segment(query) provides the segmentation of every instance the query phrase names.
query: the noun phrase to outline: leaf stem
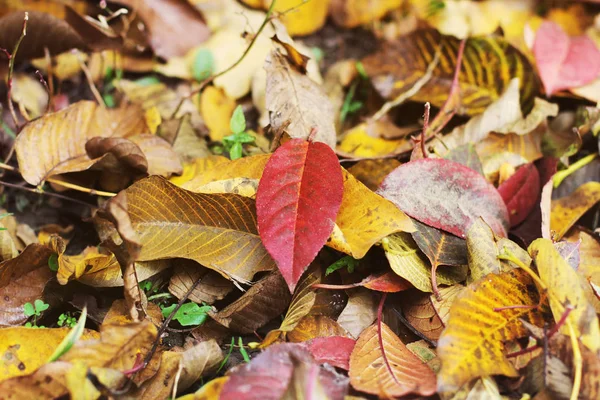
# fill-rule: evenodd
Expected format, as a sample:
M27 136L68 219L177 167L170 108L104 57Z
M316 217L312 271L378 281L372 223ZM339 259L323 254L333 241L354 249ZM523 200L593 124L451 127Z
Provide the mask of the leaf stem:
M18 39L14 47L12 54L7 51L6 49L2 49L8 58L9 63L8 64L9 69L7 79L7 101L10 112L14 122L18 131L19 126L19 122L15 112L14 105L12 101L12 95L13 79L14 67L15 59L20 45L27 33L26 31L27 25L29 18L28 12L25 12L21 34Z
M377 326L378 340L381 353L385 363L386 367L397 385L402 386L395 374L391 366L386 354L385 349L383 342L382 329L382 317L383 307L388 293L384 293L381 298L378 308L377 317Z
M566 169L558 172L552 177L553 183L553 187L556 188L561 184L563 180L577 170L583 167L593 161L598 155L597 153L594 153L582 158L571 165Z

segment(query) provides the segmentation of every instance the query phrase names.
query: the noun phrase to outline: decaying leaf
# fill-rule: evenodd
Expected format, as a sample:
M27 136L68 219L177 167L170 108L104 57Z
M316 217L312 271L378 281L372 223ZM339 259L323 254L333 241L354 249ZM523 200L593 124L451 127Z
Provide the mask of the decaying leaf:
M527 335L527 330L521 325L520 318L526 318L533 322L540 322L541 316L530 308L509 308L514 305L536 305L537 301L531 280L523 270L514 270L500 274L490 274L487 278L469 285L451 306L449 319L446 328L443 332L438 343L438 354L442 362L442 368L438 376L438 387L440 391L453 391L472 379L483 376L498 374L510 376L518 376L517 369L505 358L502 342Z
M433 72L431 79L411 99L417 101L427 101L439 108L445 103L454 74L456 58L460 40L452 36L445 36L434 30L417 30L392 42L385 44L381 50L363 60L367 72L378 92L385 98L394 98L412 87L414 83L425 75L429 64L434 60L436 52L440 54L440 60ZM484 111L486 107L499 97L509 85L511 79L516 77L520 79L521 102L526 110L531 108L533 100L539 89L539 83L527 58L503 39L496 37L480 37L467 40L459 76L461 95L461 106L459 110L461 114L475 115Z
M411 352L406 347L386 324L381 323L380 333L376 323L362 332L351 355L349 375L351 384L355 389L369 393L386 397L398 397L413 393L424 396L428 396L435 393L436 378L432 370Z
M477 218L481 217L491 226L495 233L501 236L505 236L508 228L508 214L503 201L496 189L481 176L471 169L453 161L427 158L403 164L388 175L378 191L382 196L389 199L403 211L412 217L426 224L451 233L460 237L465 237L467 229Z
M283 54L273 50L265 63L267 74L266 107L269 112L271 128L277 131L284 130L292 138L306 139L313 128L317 129L314 141L323 142L335 150L336 138L336 132L334 122L334 111L329 100L316 83L308 77L293 69Z

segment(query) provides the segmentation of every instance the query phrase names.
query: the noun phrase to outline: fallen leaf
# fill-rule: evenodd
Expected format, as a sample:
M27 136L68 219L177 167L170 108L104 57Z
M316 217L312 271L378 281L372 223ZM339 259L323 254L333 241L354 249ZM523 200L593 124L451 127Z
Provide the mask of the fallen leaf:
M363 331L374 322L377 316L377 305L373 293L368 290L359 288L359 289L352 291L349 297L347 305L339 316L337 322L356 339Z
M347 332L334 320L324 315L310 315L301 319L292 331L288 332L287 336L288 342L306 342L315 338L341 336L347 336Z
M0 304L0 327L23 325L30 317L24 314L24 306L27 302L33 304L36 299L43 298L43 293L47 283L52 279L52 271L44 266L17 277L13 277L10 283L2 288L2 301Z
M505 237L508 226L508 214L503 201L496 189L481 176L469 168L449 160L427 158L403 164L388 175L377 192L390 200L410 216L430 226L447 231L460 237L464 237L468 228L478 217L482 217L491 226L495 233ZM485 202L485 207L480 206Z
M549 293L549 301L555 321L559 321L565 312L566 304L574 307L567 317L567 323L561 327L562 334L569 335L570 328L566 325L570 323L574 331L584 345L593 352L597 352L600 348L600 332L597 317L593 308L586 298L576 272L567 263L553 245L550 239L537 239L527 249L537 265L540 278L547 286Z
M199 304L205 303L212 304L217 300L221 300L229 293L233 290L233 283L215 272L200 266L192 262L181 262L175 268L172 276L169 282L169 292L179 299L187 294L189 300ZM200 279L200 283L190 292L191 287Z
M316 362L302 344L279 344L271 346L248 364L244 364L231 375L223 387L219 398L223 400L241 400L254 399L273 400L280 399L286 390L298 363L310 365ZM320 383L331 400L341 400L348 391L348 383L347 379L330 370L319 368L316 372Z
M0 381L10 378L30 374L48 362L48 360L56 348L69 333L69 329L65 328L37 328L12 327L0 329L0 351L3 355L2 363L3 367L0 371ZM89 340L98 337L97 332L88 330L82 335L82 340Z
M210 138L214 141L220 141L226 136L231 135L230 120L236 107L236 102L228 97L223 91L212 86L208 86L202 93L200 99L200 112L210 132Z
M171 377L176 376L182 361L182 355L183 354L171 351L166 351L161 354L159 368L155 375L130 393L131 395L136 398L147 400L158 400L167 398L172 394L174 381Z
M224 357L223 352L215 340L208 340L193 345L192 347L188 348L183 352L182 363L182 369L181 378L178 384L178 392L187 389L201 377L208 375L216 370Z
M422 254L414 240L409 234L403 233L396 233L385 238L383 246L388 260L393 271L400 276L408 281L416 288L425 292L433 292L431 273L431 265L427 260L426 256ZM451 285L463 281L466 277L468 270L465 265L464 267L438 267L436 273L437 283Z
M343 184L341 168L334 152L324 144L317 142L308 142L302 139L293 139L279 148L269 159L259 183L256 200L258 225L261 240L273 258L292 292L305 269L314 259L333 230L335 220L342 201Z
M15 149L20 170L25 180L32 185L37 185L53 175L86 170L104 161L112 165L116 163L107 157L112 150L108 149L101 151L95 146L97 158L88 157L86 145L90 139L97 138L96 142L102 138L114 140L118 138L130 145L123 157L127 157L130 149L136 149L144 155L142 147L150 154L157 146L161 146L160 153L154 157L154 161L163 162L173 157L176 159L176 167L168 173L181 172L181 166L177 157L160 138L154 136L150 142L139 135L147 131L143 114L139 108L132 106L114 110L102 108L90 101L81 101L61 111L47 115L26 125L15 143ZM39 151L40 147L46 150L40 156ZM137 165L139 161L134 159L133 163ZM120 148L115 155L119 157ZM65 142L70 145L65 147Z
M241 297L217 313L209 312L209 315L216 321L235 332L246 334L251 333L282 313L287 307L291 299L291 296L286 288L285 282L282 277L278 272L274 271L257 282Z
M438 340L442 332L445 327L444 323L438 315L437 311L431 300L437 297L428 293L414 292L407 292L402 298L402 312L407 321L418 331L430 340ZM444 287L440 291L440 297L442 301L446 301L446 297L444 294Z
M471 143L459 146L451 150L446 154L445 154L444 158L461 164L466 166L477 172L483 176L484 174L483 168L481 162L474 145Z
M214 270L226 277L244 282L250 281L255 273L272 269L274 264L260 242L254 217L254 200L234 195L222 194L209 195L192 193L179 188L159 177L149 177L134 184L120 194L126 205L125 213L114 217L120 222L118 228L121 235L129 239L133 234L124 231L124 226L130 225L140 230L130 240L143 245L137 261L145 261L180 257L194 260L206 267ZM149 215L144 209L151 203L155 210ZM117 196L111 203L119 200Z
M350 355L355 345L356 340L341 336L331 336L327 337L321 337L312 339L305 344L317 363L327 363L330 365L347 370L349 369L349 365Z
M283 14L281 19L290 36L301 36L311 34L318 30L324 25L328 12L328 8L330 0L325 0L313 2L306 2L302 0L283 0L277 2L273 11L284 12L292 9L295 11ZM268 6L272 3L268 0L263 0L264 7Z
M536 63L547 95L550 96L557 91L573 87L582 86L594 80L600 72L600 51L588 36L581 36L569 37L560 26L553 22L545 21L537 31L533 47Z
M555 238L558 240L563 237L572 226L591 208L600 200L600 182L589 182L582 185L575 191L568 196L563 197L557 200L552 200L552 208L550 216L550 224L551 230L555 232Z
M437 51L440 55L440 59L432 74L431 79L410 99L415 101L430 102L433 106L440 107L445 103L456 67L455 65L460 40L452 36L445 36L431 29L417 31L385 44L379 51L363 59L365 69L377 91L386 99L393 99L410 89L418 80L424 77L430 63L434 60ZM538 93L538 81L527 58L503 39L491 36L487 37L470 38L466 42L462 67L459 76L461 98L458 113L472 115L480 114L505 91L514 77L521 79L519 84L521 102L526 110L533 106L533 97Z
M161 0L119 0L119 2L133 8L146 25L150 33L150 42L155 54L166 59L177 56L183 56L190 50L207 39L211 32L206 25L200 12L189 3L172 0L165 1Z
M510 226L514 227L523 221L536 205L538 200L541 188L539 172L532 162L521 167L507 180L498 187L498 191L502 197L507 207L510 219Z
M451 306L449 320L438 342L438 354L442 362L442 367L438 376L438 390L443 392L456 390L471 380L483 376L500 374L510 376L518 376L517 370L506 358L503 352L503 342L527 335L527 330L521 325L520 318L527 318L532 322L541 323L541 316L530 308L505 308L514 305L536 305L537 301L531 280L523 270L513 270L505 273L488 275L486 279L478 281L468 286ZM506 307L497 311L496 309Z
M330 101L318 85L307 76L298 72L291 67L285 56L277 51L272 51L265 61L265 69L267 73L266 107L269 112L271 128L276 132L283 129L291 138L306 139L313 128L318 129L314 137L315 142L323 142L335 150L336 138L336 133L334 121L334 111Z
M382 159L370 160L361 160L347 170L359 181L372 191L376 191L386 176L394 169L400 165L399 161L395 159Z
M403 0L377 0L373 1L369 0L332 0L329 8L330 14L334 22L338 25L348 28L352 28L360 26L381 18L388 12L398 8L402 5Z
M28 273L37 269L48 265L48 260L53 252L49 246L34 243L29 245L17 256L9 260L6 260L0 263L0 288L5 287L12 281Z
M381 323L381 332L376 323L361 333L351 354L349 374L352 386L356 389L371 394L389 397L398 397L413 393L422 396L432 395L436 390L435 384L436 378L432 370L411 352L406 347L386 324Z

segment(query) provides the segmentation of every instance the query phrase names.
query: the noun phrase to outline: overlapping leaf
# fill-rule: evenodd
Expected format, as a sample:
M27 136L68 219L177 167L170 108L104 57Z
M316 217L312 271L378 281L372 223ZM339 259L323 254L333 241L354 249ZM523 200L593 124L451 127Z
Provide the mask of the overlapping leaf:
M248 198L230 194L195 194L179 188L159 177L150 177L137 182L110 202L123 200L127 207L124 211L121 205L116 206L122 211L122 215L112 215L118 222L119 232L126 238L142 245L137 261L153 260L179 257L193 259L206 267L214 270L231 279L250 281L256 272L274 269L274 263L264 248L258 235L254 210L254 201ZM132 231L127 233L124 226L130 226Z
M552 209L550 217L550 229L556 233L556 240L562 238L575 223L580 218L592 207L600 201L600 182L589 182L582 185L575 191L569 195L553 201L552 204Z
M429 65L439 52L439 61L434 70L431 78L412 99L418 101L428 101L439 108L445 103L455 70L455 64L460 42L456 37L442 35L434 29L416 31L384 45L382 49L363 60L367 72L378 91L385 98L394 98L409 89L421 78L425 75ZM483 112L485 108L500 96L508 86L512 78L520 77L521 102L527 110L532 107L533 99L539 90L539 83L527 58L503 39L496 37L481 37L467 40L459 76L459 81L462 98L460 112L465 114L474 115Z
M503 351L503 342L526 335L526 331L519 319L524 318L534 322L540 322L541 317L529 308L499 308L517 305L536 305L537 301L531 280L523 270L513 270L502 274L490 274L487 278L469 285L451 307L448 323L438 342L438 354L442 362L442 368L438 376L438 390L443 391L453 391L475 378L490 375L501 374L509 376L518 376L517 370L506 358Z

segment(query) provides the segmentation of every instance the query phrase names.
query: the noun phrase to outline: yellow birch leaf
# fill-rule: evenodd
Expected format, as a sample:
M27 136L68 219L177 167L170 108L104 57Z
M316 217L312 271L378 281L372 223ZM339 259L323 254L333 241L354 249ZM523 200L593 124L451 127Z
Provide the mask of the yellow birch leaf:
M67 328L38 328L13 327L0 329L0 354L3 354L0 371L0 381L13 377L26 375L31 373L46 363L57 347L67 335L71 329ZM80 340L87 340L99 337L99 333L89 330L85 330Z
M162 118L159 109L155 106L154 106L144 111L144 118L147 125L151 134L156 134L158 128L162 122Z
M596 353L600 350L600 331L598 319L592 305L588 302L576 271L562 257L550 239L537 239L529 246L528 250L535 262L539 273L540 279L546 284L549 295L550 306L556 322L565 314L565 308L568 304L573 307L567 318L567 322L571 322L577 336L586 347ZM569 328L565 323L561 328L562 333L569 336Z
M345 134L339 146L339 150L345 153L358 157L372 157L383 156L393 154L400 144L405 142L405 140L388 140L370 136L366 131L366 124L361 124Z
M550 229L555 232L555 239L558 240L563 237L572 226L592 207L600 201L600 182L591 181L582 185L570 195L552 201L550 220Z
M538 301L531 279L524 271L517 269L499 274L490 274L486 278L469 285L454 302L451 307L448 322L438 342L438 354L443 365L438 376L438 390L443 392L456 390L473 379L484 376L500 374L514 377L518 376L518 372L505 356L503 342L525 336L528 332L519 319L524 318L534 322L541 322L541 316L532 309L523 308L495 310L497 308L518 305L535 305Z
M200 99L200 106L199 111L203 118L205 123L209 130L210 138L214 141L220 141L226 136L231 135L230 124L231 117L236 106L236 102L227 96L224 91L213 86L208 86L202 93Z

